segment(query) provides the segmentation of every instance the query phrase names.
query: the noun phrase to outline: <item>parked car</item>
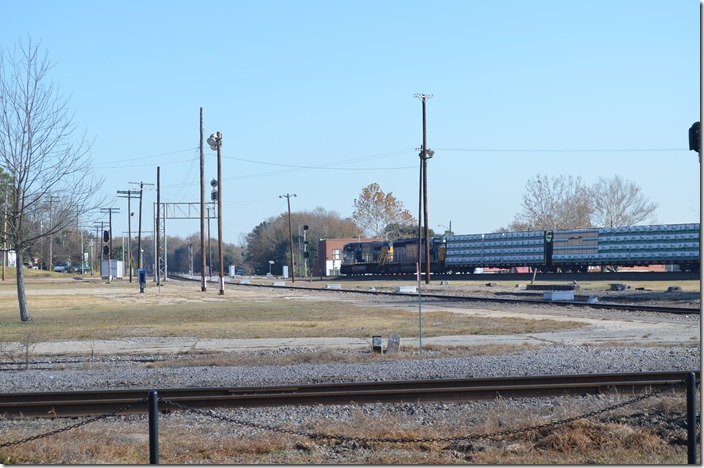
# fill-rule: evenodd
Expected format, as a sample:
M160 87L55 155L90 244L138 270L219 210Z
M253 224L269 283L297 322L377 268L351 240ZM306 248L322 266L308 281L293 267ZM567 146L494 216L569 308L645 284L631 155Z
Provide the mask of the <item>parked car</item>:
M70 267L66 263L60 262L61 263L57 263L54 267L54 272L61 272L63 273L68 272Z
M23 265L26 269L30 269L37 270L38 268L38 266L33 264L32 262L26 261L24 263L23 261Z
M80 274L86 273L90 273L92 270L91 264L85 263L76 267L75 267L73 271Z

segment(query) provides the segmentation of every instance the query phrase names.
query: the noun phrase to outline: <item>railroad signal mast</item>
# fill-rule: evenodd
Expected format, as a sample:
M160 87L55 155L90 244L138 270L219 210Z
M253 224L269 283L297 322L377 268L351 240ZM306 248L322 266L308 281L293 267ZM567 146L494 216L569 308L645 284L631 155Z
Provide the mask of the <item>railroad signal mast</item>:
M700 127L701 127L699 120L690 127L689 132L689 150L696 151L699 155L699 161L701 164L701 155L700 151L701 147L701 140L700 135L701 131Z

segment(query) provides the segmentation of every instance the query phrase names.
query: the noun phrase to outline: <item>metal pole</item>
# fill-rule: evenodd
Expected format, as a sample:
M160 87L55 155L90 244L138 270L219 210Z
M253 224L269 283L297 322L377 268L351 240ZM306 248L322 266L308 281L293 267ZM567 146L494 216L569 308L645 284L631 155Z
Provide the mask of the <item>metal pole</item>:
M217 169L218 191L218 197L217 201L218 205L218 245L219 267L219 274L220 278L219 283L220 286L219 291L219 295L224 295L224 258L222 236L222 194L221 159L222 136L220 132L217 132Z
M128 204L128 258L129 278L129 282L132 283L132 258L131 235L131 192L128 188L127 194Z
M157 193L155 225L155 253L156 251L155 260L156 266L155 270L156 280L157 286L160 286L161 279L160 276L161 264L160 257L161 251L160 238L159 233L161 229L160 222L160 168L161 167L157 166Z
M159 464L159 453L158 430L158 392L155 390L149 390L149 434L150 464Z
M113 236L112 231L112 208L108 208L109 216L109 240L108 263L108 284L110 284L112 279L111 262L113 252L112 245L112 240Z
M131 233L131 218L132 214L131 209L131 199L135 194L130 190L125 191L117 191L119 198L128 198L128 248L127 246L128 253L127 260L129 272L129 281L132 282L133 276L133 258L132 254Z
M420 158L419 185L419 203L418 234L417 257L417 265L418 301L419 334L419 353L422 353L422 303L421 280L421 269L422 261L421 263L422 239L422 200L423 174L422 170L423 166L423 153L421 148Z
M688 450L688 464L697 464L697 442L696 431L697 413L696 408L697 404L696 393L696 376L694 372L689 372L687 376L687 418Z
M278 196L281 198L286 198L288 207L288 221L289 239L291 262L291 274L292 282L295 282L295 270L294 272L295 267L292 237L291 217L290 200L291 197L296 197L296 194L290 194L286 193L288 194Z
M292 283L295 282L295 272L294 261L293 248L292 239L291 216L290 201L290 197L287 193L286 199L287 197L288 211L288 217L289 239L290 248L291 264L291 273Z
M138 250L140 253L138 264L138 269L143 267L142 263L141 246L142 219L142 210L143 188L143 182L140 182L139 210L138 233Z
M200 187L201 191L200 206L200 234L201 256L201 289L203 292L207 290L206 273L206 263L205 240L205 203L204 170L203 128L203 109L201 106L200 111Z
M210 212L210 207L208 207L207 210L208 223L207 226L207 235L208 239L207 244L209 263L209 267L208 276L212 276L212 270L213 268L212 259L211 241L210 222L211 217Z

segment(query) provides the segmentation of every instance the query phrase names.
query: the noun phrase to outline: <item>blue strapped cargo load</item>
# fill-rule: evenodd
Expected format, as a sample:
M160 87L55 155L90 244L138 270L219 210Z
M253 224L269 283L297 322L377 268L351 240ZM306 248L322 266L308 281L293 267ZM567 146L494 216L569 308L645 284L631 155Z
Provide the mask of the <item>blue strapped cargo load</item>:
M545 231L527 231L525 232L495 233L451 236L447 238L445 265L448 270L459 272L473 272L475 268L487 267L506 268L542 265L545 259Z
M685 224L657 225L603 228L599 229L598 246L599 258L602 264L617 263L622 266L636 266L654 264L672 264L677 265L684 271L695 269L699 268L700 227L698 223Z

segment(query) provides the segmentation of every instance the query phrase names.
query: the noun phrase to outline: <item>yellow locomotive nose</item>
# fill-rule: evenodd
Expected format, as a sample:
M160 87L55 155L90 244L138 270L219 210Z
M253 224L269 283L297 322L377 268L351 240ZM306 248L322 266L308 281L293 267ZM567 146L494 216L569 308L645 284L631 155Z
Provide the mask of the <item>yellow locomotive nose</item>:
M382 254L380 257L380 264L385 264L392 263L394 260L394 252L393 245L386 245L382 247Z

